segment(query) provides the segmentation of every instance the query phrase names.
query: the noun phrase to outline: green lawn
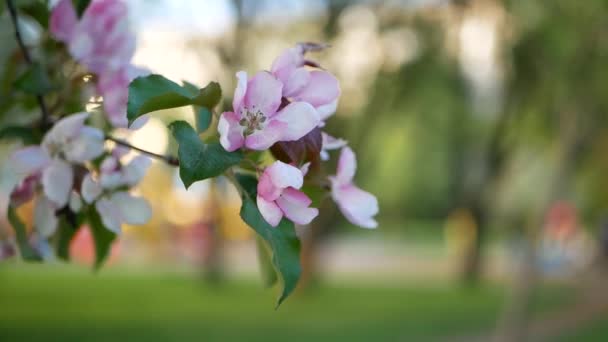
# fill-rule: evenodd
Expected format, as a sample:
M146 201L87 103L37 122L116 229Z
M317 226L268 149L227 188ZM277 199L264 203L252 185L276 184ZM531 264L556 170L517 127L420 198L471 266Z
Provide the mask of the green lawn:
M107 269L96 275L85 269L73 267L5 265L0 268L0 341L187 341L191 340L214 341L335 341L339 340L354 341L434 340L444 337L474 334L492 329L503 298L502 289L494 286L485 286L476 290L466 290L439 284L414 284L401 287L337 286L322 288L315 292L289 298L278 311L273 310L274 291L264 289L255 281L232 282L220 287L207 287L188 274L131 272ZM540 292L535 301L535 310L539 312L563 304L567 297L565 289L547 288Z

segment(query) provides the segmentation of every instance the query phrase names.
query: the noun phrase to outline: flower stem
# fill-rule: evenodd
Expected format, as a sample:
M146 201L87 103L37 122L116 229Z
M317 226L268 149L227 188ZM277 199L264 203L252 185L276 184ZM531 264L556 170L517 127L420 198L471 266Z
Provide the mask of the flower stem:
M14 29L15 37L25 60L30 66L33 62L28 50L24 42L20 31L17 12L13 0L6 0L6 2L10 15ZM50 121L49 112L47 108L46 104L42 95L35 95L42 114L42 119L41 124L43 131L50 127Z
M148 151L134 146L123 140L107 135L106 134L105 139L113 142L121 146L137 151L141 153L149 156L163 161L169 165L174 166L179 166L179 161L176 157L163 155Z

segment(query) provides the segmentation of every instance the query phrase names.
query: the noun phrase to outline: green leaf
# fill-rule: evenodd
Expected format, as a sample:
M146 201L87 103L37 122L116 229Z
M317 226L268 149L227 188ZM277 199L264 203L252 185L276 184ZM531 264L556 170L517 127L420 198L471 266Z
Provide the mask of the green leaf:
M134 79L129 86L129 94L127 110L127 115L130 124L140 116L157 110L174 108L189 105L195 105L211 109L217 105L221 98L221 89L218 83L213 82L209 83L206 87L195 92L192 91L191 87L184 87L160 75L150 75Z
M29 243L25 225L22 223L13 207L8 207L8 219L13 228L15 232L17 242L21 255L24 260L33 261L41 261L42 259L38 253L33 249Z
M197 131L199 134L205 132L209 127L212 121L212 114L210 110L205 107L201 107L199 108L195 108L196 114L196 127Z
M107 229L102 222L101 218L93 205L88 208L88 217L89 229L90 229L94 240L95 250L95 262L94 267L97 271L102 266L106 258L108 257L112 243L116 239L116 234Z
M81 222L78 222L75 216L69 218L64 215L61 215L59 221L57 232L56 249L56 253L59 258L69 262L70 258L69 248L72 240L78 231L80 227ZM74 221L70 223L70 219L74 219Z
M271 256L271 252L266 242L258 235L256 238L256 244L259 264L263 282L265 286L269 287L275 284L278 280L276 272L273 266Z
M18 89L26 93L36 95L42 95L46 94L54 89L54 88L50 81L46 72L42 66L38 63L34 63L15 81L14 86Z
M272 253L271 259L275 269L282 279L283 288L277 302L277 307L291 294L296 287L301 274L300 255L300 242L295 232L294 223L284 218L277 227L273 227L268 224L262 216L257 207L255 200L256 196L257 181L254 176L246 175L237 175L237 180L244 190L242 197L242 207L240 213L241 218L261 236L268 245Z
M178 158L180 162L180 177L187 189L194 182L221 175L228 168L239 163L243 157L241 152L227 152L219 143L205 144L193 128L186 121L176 121L168 125L179 145L178 152Z
M77 15L80 18L88 7L91 0L72 0L74 8L75 8Z
M39 140L40 137L36 134L37 132L30 127L16 126L7 126L0 129L0 139L18 139L22 141L25 145L36 144Z

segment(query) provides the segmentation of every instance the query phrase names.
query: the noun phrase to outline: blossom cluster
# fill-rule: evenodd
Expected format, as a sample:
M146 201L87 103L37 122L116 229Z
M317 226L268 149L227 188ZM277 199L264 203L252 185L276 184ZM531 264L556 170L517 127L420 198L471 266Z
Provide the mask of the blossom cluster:
M340 95L339 82L331 73L321 68L316 62L306 59L306 53L313 50L320 50L325 47L319 44L303 43L286 50L273 63L269 71L261 71L250 77L243 71L236 73L237 83L232 105L233 110L222 113L218 125L221 145L228 151L235 151L239 149L265 151L280 142L298 142L314 131L325 127L325 123L336 111ZM298 224L308 224L319 214L318 209L310 207L312 200L301 190L309 165L305 160L299 165L278 160L261 172L257 190L257 206L265 220L272 226L277 226L284 216ZM329 160L329 150L341 149L336 174L328 178L332 197L345 217L352 223L367 228L374 228L378 225L374 218L378 211L377 199L371 194L362 190L353 183L356 167L356 156L346 141L322 132L322 148L317 152L321 160Z
M65 43L71 56L97 78L96 86L97 94L103 97L103 106L109 122L116 127L127 127L128 120L126 114L129 84L134 78L147 74L147 70L132 65L131 60L134 54L136 45L136 37L129 24L128 12L126 3L121 0L93 0L79 19L72 0L60 0L53 8L50 19L50 30L54 38Z

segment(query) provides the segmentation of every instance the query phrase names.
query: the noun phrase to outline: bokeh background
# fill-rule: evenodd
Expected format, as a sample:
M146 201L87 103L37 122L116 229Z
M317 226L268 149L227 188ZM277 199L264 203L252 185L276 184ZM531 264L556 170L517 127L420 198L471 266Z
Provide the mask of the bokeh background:
M299 227L304 274L297 292L275 312L276 288L264 288L253 233L238 217L240 201L234 189L222 180L199 182L186 192L174 168L155 162L138 191L150 199L156 214L147 226L129 227L114 248L109 264L96 274L89 267L93 252L87 230L82 230L72 245L73 265L55 261L42 265L27 265L15 258L0 262L0 341L214 340L281 341L435 340L478 341L565 340L608 340L608 274L608 53L608 2L601 0L574 1L460 0L345 1L317 0L128 0L139 39L135 63L177 81L185 80L202 86L215 79L222 84L227 109L235 86L235 71L268 69L276 55L298 41L328 42L332 47L313 57L339 78L343 91L337 115L328 122L327 132L347 139L358 154L357 184L378 196L381 207L378 230L365 230L350 225L328 200L323 205L321 216L309 227ZM175 119L194 120L190 109L157 112L143 129L125 137L134 145L159 153L175 153L176 147L164 126ZM0 18L2 44L13 44L6 11ZM0 237L9 238L11 229L0 221ZM13 119L1 116L1 125ZM11 144L1 145L5 155ZM28 218L28 207L19 214Z

